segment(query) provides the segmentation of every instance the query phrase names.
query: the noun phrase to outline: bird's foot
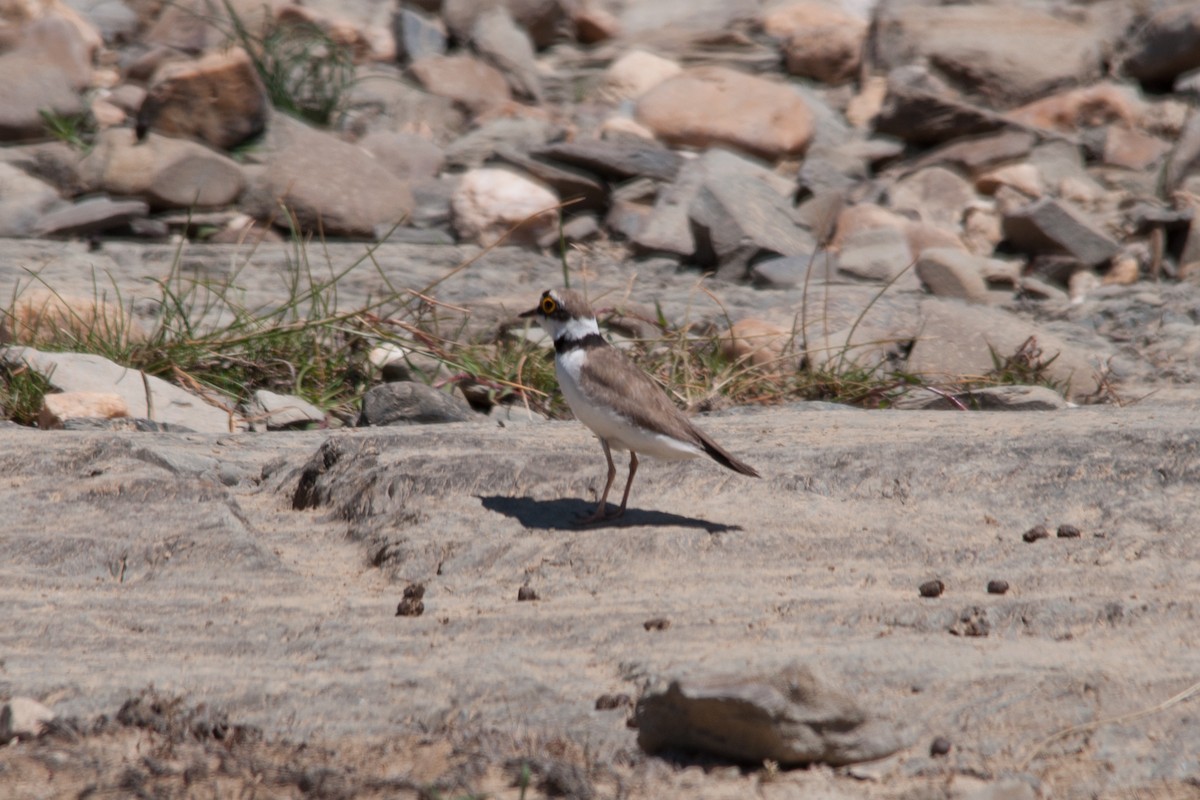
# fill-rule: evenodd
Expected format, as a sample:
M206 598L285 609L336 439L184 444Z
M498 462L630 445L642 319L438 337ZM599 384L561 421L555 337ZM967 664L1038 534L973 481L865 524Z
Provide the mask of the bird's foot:
M582 527L608 521L619 518L624 514L625 508L622 507L613 512L608 512L605 503L597 507L593 513L575 520L574 525Z

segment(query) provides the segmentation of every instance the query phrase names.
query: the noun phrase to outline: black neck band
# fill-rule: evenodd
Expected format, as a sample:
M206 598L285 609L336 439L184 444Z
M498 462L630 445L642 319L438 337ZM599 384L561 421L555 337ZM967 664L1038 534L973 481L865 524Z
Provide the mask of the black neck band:
M561 354L577 348L588 349L605 345L607 342L600 333L593 332L587 334L581 338L569 338L565 336L556 339L554 343L556 353Z

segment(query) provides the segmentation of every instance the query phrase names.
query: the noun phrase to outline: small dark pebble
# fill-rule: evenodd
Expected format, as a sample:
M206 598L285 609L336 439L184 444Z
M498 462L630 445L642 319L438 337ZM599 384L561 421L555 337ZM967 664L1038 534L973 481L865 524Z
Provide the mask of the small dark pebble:
M950 751L952 747L951 743L946 737L938 736L931 742L930 749L930 755L934 757L946 756Z
M667 618L654 618L644 622L643 626L646 631L662 631L668 629L671 623Z
M620 693L622 694L608 694L602 695L595 700L595 709L601 711L612 710L632 705L632 700L628 694Z
M403 591L403 598L397 606L396 616L414 617L422 615L424 611L424 606L422 599L425 592L425 588L423 584L416 583L407 585Z
M1022 538L1026 542L1032 542L1049 537L1049 532L1044 525L1037 525L1024 533Z
M1081 538L1081 530L1074 526L1067 524L1063 524L1058 527L1057 532L1057 538Z
M1001 595L1006 594L1010 587L1009 582L1002 580L990 580L987 585L987 592L990 594L996 594Z
M532 601L541 599L538 592L528 585L524 585L519 588L517 598L518 601Z
M929 598L933 598L941 596L945 589L944 583L940 580L935 579L922 583L919 587L919 592L921 597Z

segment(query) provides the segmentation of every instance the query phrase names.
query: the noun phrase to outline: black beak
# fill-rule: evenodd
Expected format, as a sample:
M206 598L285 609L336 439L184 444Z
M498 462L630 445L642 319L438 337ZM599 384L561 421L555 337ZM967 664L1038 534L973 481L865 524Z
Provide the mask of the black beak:
M540 308L536 307L528 311L518 314L519 318L528 318L536 316L540 313Z

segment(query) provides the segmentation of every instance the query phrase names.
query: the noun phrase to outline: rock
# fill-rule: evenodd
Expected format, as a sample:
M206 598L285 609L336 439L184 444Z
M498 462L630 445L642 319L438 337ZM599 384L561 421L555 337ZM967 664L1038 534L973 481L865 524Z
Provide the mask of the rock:
M239 46L226 51L210 53L196 60L169 63L157 72L138 114L137 128L139 139L151 130L170 136L198 139L217 149L230 150L265 131L270 104L266 91L249 55Z
M44 345L49 344L65 345L74 342L86 341L92 336L121 345L145 340L146 335L140 324L124 308L95 296L72 295L41 287L25 290L0 309L0 344Z
M23 237L37 234L39 221L45 213L61 203L59 195L55 188L11 164L0 162L0 237Z
M517 26L509 12L504 6L497 6L480 14L475 20L470 37L476 51L486 60L500 70L515 94L540 104L544 93L532 43L526 32Z
M509 244L535 243L544 235L557 231L559 199L550 189L531 179L506 169L494 168L481 168L466 172L451 200L454 228L460 237L489 246L506 236Z
M1180 134L1179 138L1170 154L1164 167L1162 180L1165 193L1173 192L1181 186L1187 176L1196 172L1200 165L1200 114L1192 114Z
M12 364L25 364L44 377L55 387L65 392L90 392L115 393L123 399L132 416L150 418L156 421L182 426L198 432L228 433L237 428L237 418L230 412L209 404L199 397L160 379L115 363L100 356L86 354L41 352L29 347L14 347L0 354L3 359ZM147 386L152 400L152 409L147 408Z
M414 201L407 183L383 168L364 150L285 115L275 114L272 119L266 139L265 169L255 177L243 203L244 210L259 219L276 219L280 213L281 204L291 213L302 231L323 231L327 235L372 237L377 225L396 225L413 211Z
M496 154L497 158L547 186L564 203L570 203L569 212L598 211L605 210L609 206L608 186L594 175L583 169L564 165L527 155L512 147L501 147Z
M503 74L486 63L467 55L439 56L425 56L412 63L410 69L413 76L429 93L450 99L466 108L471 113L478 114L494 109L511 101L511 92Z
M499 118L487 121L472 131L449 144L445 150L445 163L447 167L474 168L482 166L502 149L511 148L520 151L528 151L543 145L551 133L551 129L544 121L531 118Z
M1022 159L1029 154L1038 140L1033 133L1022 130L1004 130L999 132L959 138L934 148L915 162L915 166L922 167L939 164L965 171L974 175Z
M875 18L868 46L876 59L875 68L886 70L916 62L927 62L959 89L993 104L1011 105L1037 97L1063 85L1086 83L1101 77L1103 46L1097 31L1087 25L1022 4L941 5L914 3L880 5Z
M976 180L975 188L984 195L995 195L1000 188L1006 186L1014 189L1032 199L1041 197L1044 192L1041 174L1035 165L1027 163L1005 165L980 174Z
M987 260L958 250L943 248L929 248L920 253L916 263L916 275L928 291L936 296L961 299L970 303L987 304L991 297L983 276L983 263Z
M0 744L7 744L15 739L33 739L41 734L46 724L54 720L57 716L54 711L32 698L18 696L10 698L0 709Z
M1007 214L1003 221L1003 230L1006 241L1024 253L1065 253L1088 265L1096 265L1107 261L1117 254L1119 245L1067 204L1048 197L1044 197Z
M46 128L44 113L68 118L83 114L85 107L72 76L62 69L45 63L43 56L36 48L26 45L0 54L0 74L5 78L0 83L0 141L22 140L43 136Z
M625 100L636 100L666 80L682 73L682 67L675 61L638 49L633 49L612 62L602 73L597 92L600 99L614 103L618 103Z
M713 149L694 161L688 162L679 176L656 200L654 208L634 237L634 244L644 252L672 253L692 259L701 266L716 265L727 277L743 278L752 261L770 255L791 255L812 252L814 244L811 236L799 226L774 174L754 161L720 149Z
M67 420L84 418L93 419L110 419L130 416L129 409L120 395L102 392L64 392L48 394L43 398L43 405L38 417L38 426L45 430L61 428Z
M138 200L115 201L103 196L85 198L69 205L62 206L41 216L35 227L36 234L43 236L86 236L128 226L133 220L146 218L150 209L145 202Z
M883 283L895 279L913 263L913 257L906 234L902 231L887 226L862 230L852 233L841 242L837 265L841 272L861 279Z
M963 209L977 199L970 184L955 173L943 167L936 166L923 169L903 177L889 189L890 208L899 213L911 212L916 218L936 226L952 231L960 229Z
M396 43L397 59L403 62L414 62L429 57L443 56L447 48L447 33L444 25L440 19L433 18L412 7L403 6L394 13L392 27L393 35Z
M815 243L811 236L799 226L789 203L768 181L748 170L744 158L719 150L710 150L699 160L705 176L687 211L696 244L692 259L701 266L715 265L720 277L737 281L747 277L751 263L766 256L787 256L813 252Z
M1137 171L1149 169L1171 149L1171 145L1158 137L1138 130L1130 129L1117 125L1105 128L1103 156L1104 163Z
M861 709L854 700L821 682L804 666L795 663L772 675L732 675L700 681L686 678L672 679L665 688L660 685L649 688L638 701L635 713L640 748L652 754L668 749L679 749L756 765L768 760L784 765L823 763L836 766L882 758L903 747L907 737L887 721L876 719Z
M637 100L636 119L670 145L702 148L727 146L771 161L803 154L813 137L813 115L799 95L789 85L745 74L723 67L696 67L664 81Z
M956 381L962 377L987 375L996 368L996 360L1013 357L1027 348L1031 336L1035 339L1034 346L1041 351L1040 362L1047 365L1044 371L1047 378L1063 386L1068 399L1076 401L1093 394L1100 388L1098 377L1100 369L1110 354L1104 349L1087 350L1070 344L1039 326L1000 309L964 304L960 301L928 298L921 303L922 328L907 361L906 370L935 383Z
M246 184L241 166L227 157L195 142L150 134L139 144L132 129L111 129L100 134L96 146L81 162L81 171L86 181L97 188L115 195L129 195L142 198L153 208L191 208L228 205L237 199Z
M811 283L818 283L829 280L837 271L837 257L829 251L822 250L815 253L770 258L752 263L751 276L754 285L759 288L770 289L790 289L803 286L810 271L814 274L807 280Z
M324 423L325 415L323 411L302 398L292 395L282 395L268 390L260 389L255 392L249 416L253 424L269 430L277 430L298 427L302 428L314 423Z
M861 56L867 29L867 21L826 4L809 0L802 0L775 7L764 14L762 22L764 31L769 35L782 40L786 67L790 74L837 85L857 78L861 65Z
M538 242L538 246L544 249L553 250L563 241L568 242L583 242L594 238L601 233L601 224L598 216L593 213L583 213L574 216L563 224L560 231L552 231L544 234Z
M728 360L742 364L747 363L757 367L770 366L780 367L792 338L790 332L763 320L750 318L737 321L721 336L721 348L723 356Z
M896 137L906 142L920 146L931 146L970 136L989 134L1014 126L997 114L962 100L952 90L923 67L914 65L899 67L890 71L887 77L887 91L882 105L875 119L875 132Z
M372 131L358 141L358 145L372 155L393 175L404 180L412 180L436 177L441 171L446 161L441 148L427 138L416 134L387 131Z
M1200 8L1190 2L1177 2L1159 10L1137 29L1133 41L1127 45L1127 53L1119 66L1124 73L1154 88L1169 87L1177 76L1200 67Z
M1112 83L1101 83L1091 86L1071 89L1053 94L1009 111L1006 116L1024 125L1067 133L1117 123L1130 127L1137 127L1143 114L1143 103L1132 88Z
M679 154L653 141L640 141L623 139L616 141L588 140L555 143L533 148L529 155L561 162L587 170L611 181L622 181L638 177L646 177L665 182L674 180L684 160Z
M572 20L576 40L584 44L595 44L612 39L620 34L620 22L616 17L603 8L595 6L584 6L573 9Z
M363 406L358 422L359 427L476 421L479 417L464 400L421 383L411 382L395 382L378 385L367 391L363 398Z

